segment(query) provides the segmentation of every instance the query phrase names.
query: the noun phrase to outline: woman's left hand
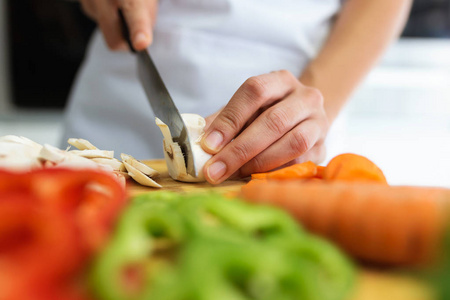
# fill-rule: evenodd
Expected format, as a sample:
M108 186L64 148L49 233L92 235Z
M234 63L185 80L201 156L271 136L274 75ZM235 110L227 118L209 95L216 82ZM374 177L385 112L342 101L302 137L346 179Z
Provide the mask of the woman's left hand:
M325 157L325 149L324 142L329 126L323 103L323 97L319 90L304 85L290 72L283 70L249 78L237 91L226 106L216 114L206 119L208 123L204 137L201 142L204 150L215 155L205 164L204 173L208 182L215 184L219 183L230 177L244 177L254 173L267 171L280 167L310 160L317 163L321 162Z

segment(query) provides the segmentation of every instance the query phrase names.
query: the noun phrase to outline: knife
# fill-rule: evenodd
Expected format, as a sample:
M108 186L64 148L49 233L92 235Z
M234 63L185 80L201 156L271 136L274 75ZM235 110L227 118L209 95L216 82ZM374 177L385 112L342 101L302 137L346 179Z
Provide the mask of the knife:
M186 169L187 173L195 177L198 175L196 170L192 151L186 126L166 87L155 66L147 49L140 51L136 51L132 45L128 28L122 10L118 11L124 37L127 42L130 49L137 57L138 75L148 100L155 115L157 117L168 126L174 141L179 144L185 159Z

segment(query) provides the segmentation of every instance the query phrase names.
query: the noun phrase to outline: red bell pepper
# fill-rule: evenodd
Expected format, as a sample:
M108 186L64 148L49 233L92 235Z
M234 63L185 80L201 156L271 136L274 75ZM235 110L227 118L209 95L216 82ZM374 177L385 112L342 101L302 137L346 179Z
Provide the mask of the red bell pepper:
M74 283L88 261L102 246L106 242L115 220L125 202L125 189L111 174L98 171L87 170L46 169L23 173L0 171L0 299L80 299L85 298Z

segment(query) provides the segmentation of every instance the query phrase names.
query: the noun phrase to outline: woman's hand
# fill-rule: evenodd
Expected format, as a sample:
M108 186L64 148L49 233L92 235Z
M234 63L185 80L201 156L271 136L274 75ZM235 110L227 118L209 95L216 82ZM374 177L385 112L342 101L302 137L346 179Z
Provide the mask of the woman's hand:
M204 150L215 155L206 163L204 171L207 181L214 184L220 183L231 176L247 176L253 173L266 171L290 164L311 160L318 163L324 159L325 155L324 139L328 130L328 122L323 105L323 97L317 89L305 86L291 73L283 70L249 78L237 91L229 102L221 111L206 120L214 119L208 125L202 142L202 146Z
M123 11L130 33L130 37L134 48L139 51L144 49L150 45L152 41L152 28L155 22L158 0L80 0L84 12L97 23L103 34L108 47L113 50L124 50L128 48L123 36L118 13L119 8Z

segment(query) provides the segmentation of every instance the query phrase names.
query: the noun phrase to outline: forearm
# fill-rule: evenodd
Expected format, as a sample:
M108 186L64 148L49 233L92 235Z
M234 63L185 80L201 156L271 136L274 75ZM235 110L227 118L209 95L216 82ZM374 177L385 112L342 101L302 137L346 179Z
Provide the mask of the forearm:
M318 55L306 68L299 79L303 84L317 88L322 92L325 100L324 105L330 124L334 120L350 95L371 68L375 64L389 44L401 33L407 18L412 0L348 0L345 4L327 41Z

